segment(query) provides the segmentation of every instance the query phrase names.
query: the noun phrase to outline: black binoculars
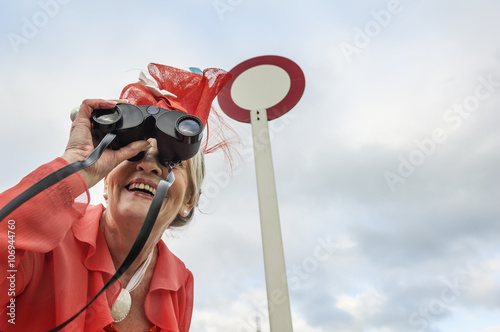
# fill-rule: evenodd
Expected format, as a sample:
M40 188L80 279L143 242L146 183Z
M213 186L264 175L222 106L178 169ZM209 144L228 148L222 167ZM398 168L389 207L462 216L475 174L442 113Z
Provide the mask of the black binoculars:
M160 163L167 166L171 163L175 163L192 158L198 152L202 137L203 123L198 117L175 110L170 110L154 106L138 106L122 103L111 109L97 109L92 112L91 119L92 126L91 130L94 146L97 146L104 136L109 133L116 134L115 138L109 147L115 150L119 149L135 141L156 138ZM143 158L144 152L128 160L137 161Z

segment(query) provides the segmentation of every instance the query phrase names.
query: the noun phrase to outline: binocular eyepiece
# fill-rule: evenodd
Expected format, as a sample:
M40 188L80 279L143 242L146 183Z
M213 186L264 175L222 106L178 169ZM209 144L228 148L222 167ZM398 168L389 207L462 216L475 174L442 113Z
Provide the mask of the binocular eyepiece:
M198 117L175 110L170 110L153 106L137 106L129 104L117 104L113 109L97 109L92 112L91 118L93 143L96 147L108 132L117 135L109 147L117 150L135 141L156 138L160 163L167 166L170 162L175 163L192 158L198 152L202 137L203 123ZM128 160L137 161L144 157L144 152Z

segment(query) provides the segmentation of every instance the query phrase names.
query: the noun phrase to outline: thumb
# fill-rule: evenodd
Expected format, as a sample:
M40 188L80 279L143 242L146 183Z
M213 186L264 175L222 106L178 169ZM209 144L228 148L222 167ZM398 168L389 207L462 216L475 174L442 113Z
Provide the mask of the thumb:
M150 143L147 141L135 141L124 147L123 147L116 151L114 151L115 166L119 164L123 161L131 158L135 156L141 152L146 151L152 147Z

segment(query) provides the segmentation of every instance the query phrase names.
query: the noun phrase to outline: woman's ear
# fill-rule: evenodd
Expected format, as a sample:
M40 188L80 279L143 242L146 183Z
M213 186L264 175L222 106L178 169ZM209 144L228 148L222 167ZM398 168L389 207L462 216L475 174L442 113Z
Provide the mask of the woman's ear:
M183 217L185 217L189 215L194 206L194 195L191 193L186 195L183 203L178 213Z

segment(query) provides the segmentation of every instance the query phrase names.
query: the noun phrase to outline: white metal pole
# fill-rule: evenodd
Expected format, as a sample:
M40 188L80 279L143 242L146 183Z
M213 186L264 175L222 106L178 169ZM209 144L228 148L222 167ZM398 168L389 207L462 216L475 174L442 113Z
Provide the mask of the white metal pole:
M268 305L270 328L271 332L293 332L289 297L281 232L277 197L269 134L267 109L251 110L251 121L254 150L261 226Z

